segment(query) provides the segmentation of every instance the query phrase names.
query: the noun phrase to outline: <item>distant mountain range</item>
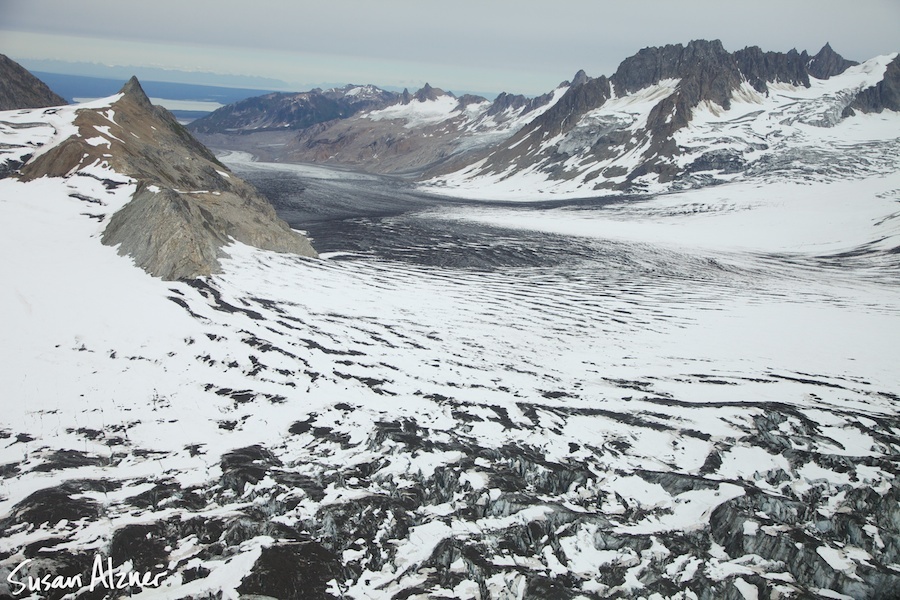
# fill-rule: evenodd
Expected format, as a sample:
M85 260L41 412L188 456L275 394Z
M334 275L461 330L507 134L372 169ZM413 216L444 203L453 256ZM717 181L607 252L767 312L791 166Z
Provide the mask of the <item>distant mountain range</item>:
M371 85L251 98L220 109L189 126L209 146L250 151L265 160L334 164L380 173L411 174L429 182L434 190L456 193L477 190L492 194L518 194L536 190L567 195L652 191L692 186L776 166L801 143L822 150L819 135L856 114L900 110L900 62L896 54L871 60L861 65L840 56L827 44L813 56L804 51L768 52L754 46L728 53L719 41L697 41L644 49L623 61L613 76L588 77L583 71L538 99L501 93L493 102L477 96L458 97L428 85L413 94L387 92Z

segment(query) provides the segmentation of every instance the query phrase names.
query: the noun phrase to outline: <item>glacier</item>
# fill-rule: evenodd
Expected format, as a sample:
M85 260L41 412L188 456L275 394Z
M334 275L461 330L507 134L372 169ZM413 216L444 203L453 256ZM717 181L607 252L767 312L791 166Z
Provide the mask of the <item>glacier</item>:
M801 148L796 169L770 171L709 187L610 202L504 203L424 197L388 216L356 217L356 224L387 240L415 226L438 232L427 242L389 253L377 246L351 247L334 238L321 259L272 253L233 242L218 274L176 283L151 277L99 241L107 219L130 199L135 185L101 163L55 178L0 180L4 409L0 424L0 584L25 559L46 572L88 572L96 554L109 555L121 570L165 572L160 586L129 590L137 598L275 597L280 598L606 598L885 597L900 585L900 486L897 482L900 306L896 277L900 252L900 171L894 154L862 144L844 148L843 170L812 176ZM302 188L363 197L395 181L320 168L273 165L230 154L221 159L245 179L280 176ZM0 113L3 148L42 152L61 140L75 108ZM838 127L882 132L880 144L896 144L896 114L858 115ZM439 258L489 254L501 257L476 266ZM483 243L458 234L469 230L490 232ZM323 197L290 191L313 208Z

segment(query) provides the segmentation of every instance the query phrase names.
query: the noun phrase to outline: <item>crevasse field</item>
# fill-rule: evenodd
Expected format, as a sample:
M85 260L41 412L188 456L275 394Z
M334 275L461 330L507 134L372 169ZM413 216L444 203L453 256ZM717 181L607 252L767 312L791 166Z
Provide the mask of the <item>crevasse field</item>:
M95 554L111 555L124 570L165 572L161 587L132 590L137 598L282 597L405 598L642 597L650 598L867 597L898 580L900 407L900 172L878 166L853 177L755 176L717 186L650 197L520 204L429 198L391 180L322 169L255 163L235 153L224 159L238 174L260 186L295 227L305 222L322 259L306 259L231 245L221 274L193 282L171 283L152 278L99 242L102 220L134 193L128 180L111 189L96 178L122 179L101 169L27 183L0 179L0 220L3 408L0 428L0 580L26 557L88 573Z

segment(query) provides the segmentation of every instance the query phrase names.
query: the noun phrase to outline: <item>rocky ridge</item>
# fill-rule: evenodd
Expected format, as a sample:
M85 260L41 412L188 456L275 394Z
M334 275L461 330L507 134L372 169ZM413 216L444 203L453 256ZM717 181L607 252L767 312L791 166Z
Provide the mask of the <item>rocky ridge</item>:
M838 75L846 71L849 67L858 65L857 62L845 59L832 49L830 43L826 43L820 51L814 56L809 59L807 69L810 76L820 79L827 79L833 76Z
M117 247L120 255L131 256L136 264L152 275L170 280L200 277L217 271L223 247L233 240L266 250L316 256L309 241L277 217L271 205L249 185L232 174L166 110L152 105L136 79L132 78L108 107L77 110L72 134L32 157L27 155L18 167L18 175L24 182L46 176L63 178L104 164L137 184L131 201L111 215L102 235L103 244Z

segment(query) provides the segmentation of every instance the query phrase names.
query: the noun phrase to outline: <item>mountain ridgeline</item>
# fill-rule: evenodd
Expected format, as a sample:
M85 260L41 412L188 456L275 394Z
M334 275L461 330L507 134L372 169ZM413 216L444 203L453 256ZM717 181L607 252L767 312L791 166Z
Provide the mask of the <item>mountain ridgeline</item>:
M695 109L703 103L711 103L726 110L731 107L732 97L746 81L759 94L768 95L770 84L781 83L810 88L810 75L823 80L839 74L857 63L843 59L827 45L814 56L792 50L786 53L766 52L757 47L750 47L729 54L719 41L701 41L648 48L623 61L612 77L584 78L579 85L573 85L553 107L532 121L493 152L487 162L488 168L501 169L532 154L522 167L538 163L532 156L568 158L573 153L564 146L546 147L545 138L569 133L578 125L581 117L613 99L635 94L667 81L675 82L670 93L653 105L643 126L635 130L632 123L602 123L589 145L589 153L598 161L640 150L642 160L618 187L630 187L636 178L653 172L663 181L669 181L678 174L679 167L669 159L680 153L673 135L691 122Z
M387 91L372 85L351 85L325 90L319 88L299 93L274 93L246 99L223 107L204 117L194 121L189 125L192 131L205 134L216 133L246 133L260 131L299 130L316 124L338 119L344 119L367 110L375 110L395 104L408 104L413 101L424 102L438 98L446 93L427 84L413 95L406 89L401 93ZM478 96L467 95L459 99L461 103L486 100ZM521 101L525 103L525 97L520 95Z
M337 90L266 96L225 107L190 126L209 146L250 151L264 160L334 164L382 173L408 174L451 186L461 180L495 182L526 173L538 173L551 186L577 180L577 188L592 193L599 190L642 191L648 181L658 184L677 183L700 171L734 172L748 168L747 152L767 150L768 142L756 139L693 157L678 137L703 111L720 116L737 102L758 104L762 111L772 96L790 89L807 90L799 99L827 105L828 116L816 125L829 127L857 113L900 110L900 65L896 56L885 66L861 64L843 58L827 44L813 56L805 51L769 52L754 46L729 53L719 41L696 40L689 43L647 48L624 60L612 76L589 77L584 71L537 99L501 93L492 103L480 97L458 98L427 85L414 94L376 93L374 86L350 86ZM870 76L861 84L857 75ZM839 81L831 87L822 82Z
M103 179L106 168L134 183L135 190L129 202L109 216L101 237L103 244L118 247L118 254L130 256L136 264L152 275L168 280L191 279L218 272L224 247L235 241L266 250L312 256L317 255L306 238L290 229L276 214L271 204L252 187L232 174L164 108L152 105L137 80L133 77L111 102L72 108L75 133L36 152L31 147L23 148L21 159L6 162L6 174L26 182L45 177L68 178L82 174L101 179L108 188L121 186L123 181ZM41 120L56 116L65 109L52 108L34 113L34 127L41 127ZM96 205L105 204L101 199L75 194L77 198Z

